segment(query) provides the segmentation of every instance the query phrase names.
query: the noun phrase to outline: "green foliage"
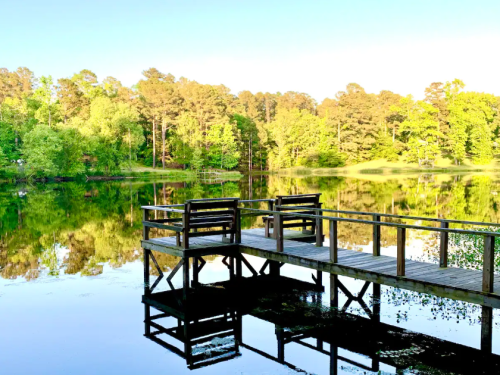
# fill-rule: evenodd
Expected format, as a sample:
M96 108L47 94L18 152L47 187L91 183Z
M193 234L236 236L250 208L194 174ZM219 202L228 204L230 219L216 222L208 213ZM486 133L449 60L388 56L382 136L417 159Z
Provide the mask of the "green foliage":
M83 162L84 150L84 140L82 135L75 129L62 129L59 134L62 142L62 148L59 161L58 163L59 167L58 175L68 177L80 175L85 173L85 167Z
M210 143L209 154L208 152L209 159L209 163L212 167L231 170L236 167L240 158L240 153L238 150L238 146L234 132L233 127L230 123L222 124L218 124L212 125L207 136L207 139Z
M101 83L92 71L84 69L69 78L60 78L55 86L51 76L42 76L36 81L32 72L24 67L14 71L0 70L0 148L7 161L22 158L21 150L31 157L26 169L36 176L50 175L75 176L85 173L114 174L140 160L143 164L155 166L161 161L162 167L199 168L203 165L226 169L278 169L298 166L317 167L336 167L380 158L395 162L401 158L425 166L433 165L440 152L453 157L457 165L470 157L475 164L488 164L493 160L499 143L500 129L500 99L489 94L463 91L465 84L457 79L448 83L435 82L425 89L425 101L418 101L384 90L377 94L369 94L359 84L351 83L332 98L328 98L318 105L308 94L292 91L279 93L241 91L236 97L224 85L208 85L162 73L153 67L144 71L142 80L131 88L124 87L116 78L106 77ZM47 157L39 157L44 163L36 162L36 153L43 154L43 150L29 151L24 143L26 139L37 148L48 146L47 155L52 155L58 146L50 147L41 141L37 145L32 138L37 126L48 126L54 130L54 138L62 142L60 160L52 166Z
M9 164L9 160L2 149L1 147L0 149L0 167L3 167L8 165Z
M190 166L193 170L197 171L202 169L204 163L203 160L202 156L202 152L201 148L198 148L194 150L192 160L191 158Z
M389 161L398 161L399 155L397 147L399 142L397 143L394 142L391 136L382 131L379 133L373 148L372 149L372 159L386 159Z
M0 122L0 151L3 156L9 161L16 160L20 157L18 148L16 144L16 135L12 126L12 125L4 122Z
M23 152L23 156L28 165L29 175L44 176L56 176L60 169L59 166L60 158L63 148L63 142L58 133L47 125L39 125L26 134L22 148Z
M406 109L399 108L400 113L405 112L406 117L401 126L400 130L407 139L407 149L404 154L407 161L412 162L417 162L423 166L433 166L435 160L438 155L439 151L438 141L441 134L438 129L439 124L433 115L439 111L433 106L423 101L413 102L410 96L402 100L402 104L406 106Z
M32 98L35 102L36 110L34 117L38 120L39 123L44 124L50 126L57 121L59 114L59 108L56 97L54 91L52 77L50 76L46 77L42 76L39 80L40 81L40 85L35 91Z

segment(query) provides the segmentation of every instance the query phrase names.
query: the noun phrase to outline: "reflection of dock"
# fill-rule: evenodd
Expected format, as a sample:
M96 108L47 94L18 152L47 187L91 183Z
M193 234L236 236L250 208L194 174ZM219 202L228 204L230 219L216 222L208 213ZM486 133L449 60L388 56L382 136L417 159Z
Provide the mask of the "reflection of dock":
M239 355L239 346L242 342L241 331L243 314L247 314L256 307L263 295L262 290L268 293L315 292L324 290L314 284L283 277L277 279L265 274L260 276L240 279L237 283L229 281L208 285L199 284L192 288L189 297L181 301L183 293L182 289L153 293L147 287L142 299L145 306L145 336L174 353L185 359L191 369L231 359ZM176 318L177 322L175 326L167 328L157 322L166 317ZM182 350L158 336L166 335L183 345ZM151 307L159 310L161 314L151 315Z
M330 357L330 374L337 374L340 361L367 371L378 372L382 364L394 366L397 371L419 366L459 374L496 374L500 368L500 357L492 354L483 341L481 350L407 330L381 322L380 284L365 283L359 294L348 290L334 274L330 278L331 296L330 309L326 308L319 302L321 297L316 284L304 282L280 276L265 275L207 285L200 284L192 289L189 298L181 305L175 295L182 295L182 289L153 293L147 287L143 299L145 310L145 336L185 359L190 369L206 366L231 359L241 355L240 346L268 359L306 373L294 364L294 359L286 357L286 346L292 342L305 348ZM277 343L276 355L245 342L242 319L243 315L250 315L273 324ZM367 317L352 314L345 311L348 305L355 303L361 306ZM361 361L342 354L341 350L359 354L366 358ZM160 323L162 318L176 318L176 324L166 327ZM344 306L340 306L338 296L341 291L349 298ZM368 290L372 292L370 307L364 302L363 296ZM161 314L151 315L151 307L159 310ZM181 343L182 350L172 343ZM312 296L313 302L308 302L307 296ZM485 320L482 325L492 324Z

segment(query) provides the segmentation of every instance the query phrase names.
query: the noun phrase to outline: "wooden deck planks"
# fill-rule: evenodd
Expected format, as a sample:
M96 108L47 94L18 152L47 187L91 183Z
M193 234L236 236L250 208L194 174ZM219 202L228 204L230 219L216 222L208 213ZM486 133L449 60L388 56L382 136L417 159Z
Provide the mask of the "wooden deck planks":
M422 292L427 292L446 297L460 299L476 303L481 303L495 307L500 307L500 295L493 293L486 294L482 292L482 271L456 268L440 268L438 264L429 263L406 259L406 277L396 277L397 263L396 257L380 255L374 257L372 253L342 249L338 248L338 263L330 263L329 247L316 247L314 243L300 242L292 239L306 236L299 231L285 230L284 250L281 254L276 251L276 240L264 237L264 228L242 230L241 243L239 247L240 252L286 263L339 274ZM217 249L232 245L221 242L221 236L210 236L193 238L188 251L192 250L213 249L215 255ZM175 237L152 239L146 242L165 247L165 251L177 255L184 249L175 246ZM496 291L500 291L500 280L496 280L494 286Z

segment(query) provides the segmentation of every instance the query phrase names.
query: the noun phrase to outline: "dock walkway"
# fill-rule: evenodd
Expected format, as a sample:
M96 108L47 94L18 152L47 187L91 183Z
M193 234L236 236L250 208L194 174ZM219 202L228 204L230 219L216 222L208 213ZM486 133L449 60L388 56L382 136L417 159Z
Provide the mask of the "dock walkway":
M175 237L166 237L143 240L142 245L145 249L162 252L182 257L199 257L212 254L229 255L236 251L240 253L259 257L267 260L304 267L321 272L325 272L359 279L405 289L479 304L496 308L500 308L500 295L493 293L482 292L483 272L479 270L471 270L451 267L443 268L436 264L405 259L405 265L406 271L405 276L397 276L397 257L379 255L375 256L369 253L338 248L338 258L336 263L330 262L330 249L326 246L319 247L314 244L300 241L304 236L300 231L284 230L283 251L277 252L275 239L265 237L263 228L241 230L241 242L237 244L222 243L219 235L193 238L188 250L176 245ZM500 290L500 281L494 281L494 290Z

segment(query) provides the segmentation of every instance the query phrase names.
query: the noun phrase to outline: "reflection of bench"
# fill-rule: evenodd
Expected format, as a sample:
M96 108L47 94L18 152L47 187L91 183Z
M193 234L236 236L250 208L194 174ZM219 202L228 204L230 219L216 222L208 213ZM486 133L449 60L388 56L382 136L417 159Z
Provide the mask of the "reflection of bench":
M241 355L239 348L241 340L241 316L234 308L230 308L218 302L215 306L208 298L204 298L205 304L198 306L191 306L186 310L180 310L174 305L163 305L161 296L167 296L174 291L153 294L143 296L143 302L145 306L145 336L170 351L185 359L189 369L194 369L229 360ZM160 310L160 314L152 314L151 307ZM178 321L172 325L172 318ZM213 294L209 292L209 296Z
M145 227L153 227L163 229L172 230L176 232L176 242L177 246L181 246L185 249L189 249L189 239L195 237L210 236L219 234L223 236L222 241L224 242L235 243L235 238L238 230L237 219L238 212L237 209L239 198L215 198L213 199L201 199L189 200L183 205L174 205L170 207L180 207L180 209L174 209L167 206L146 206L142 208L145 210L145 218L143 222ZM182 218L156 219L157 220L149 219L148 210L160 210L175 213L182 214Z
M308 208L321 208L321 204L319 200L321 193L316 194L307 194L297 195L277 196L276 203L275 203L278 208L274 209L277 211L287 211L283 206L298 207L304 208L304 210L295 210L296 213L307 214L316 214L315 210L308 210ZM316 220L298 217L293 215L291 211L290 214L283 217L283 228L302 228L302 233L313 235L317 229L316 226ZM263 219L265 226L265 236L270 238L270 227L274 228L274 216L265 216ZM273 237L275 237L275 232L273 229ZM308 232L307 227L312 227Z

